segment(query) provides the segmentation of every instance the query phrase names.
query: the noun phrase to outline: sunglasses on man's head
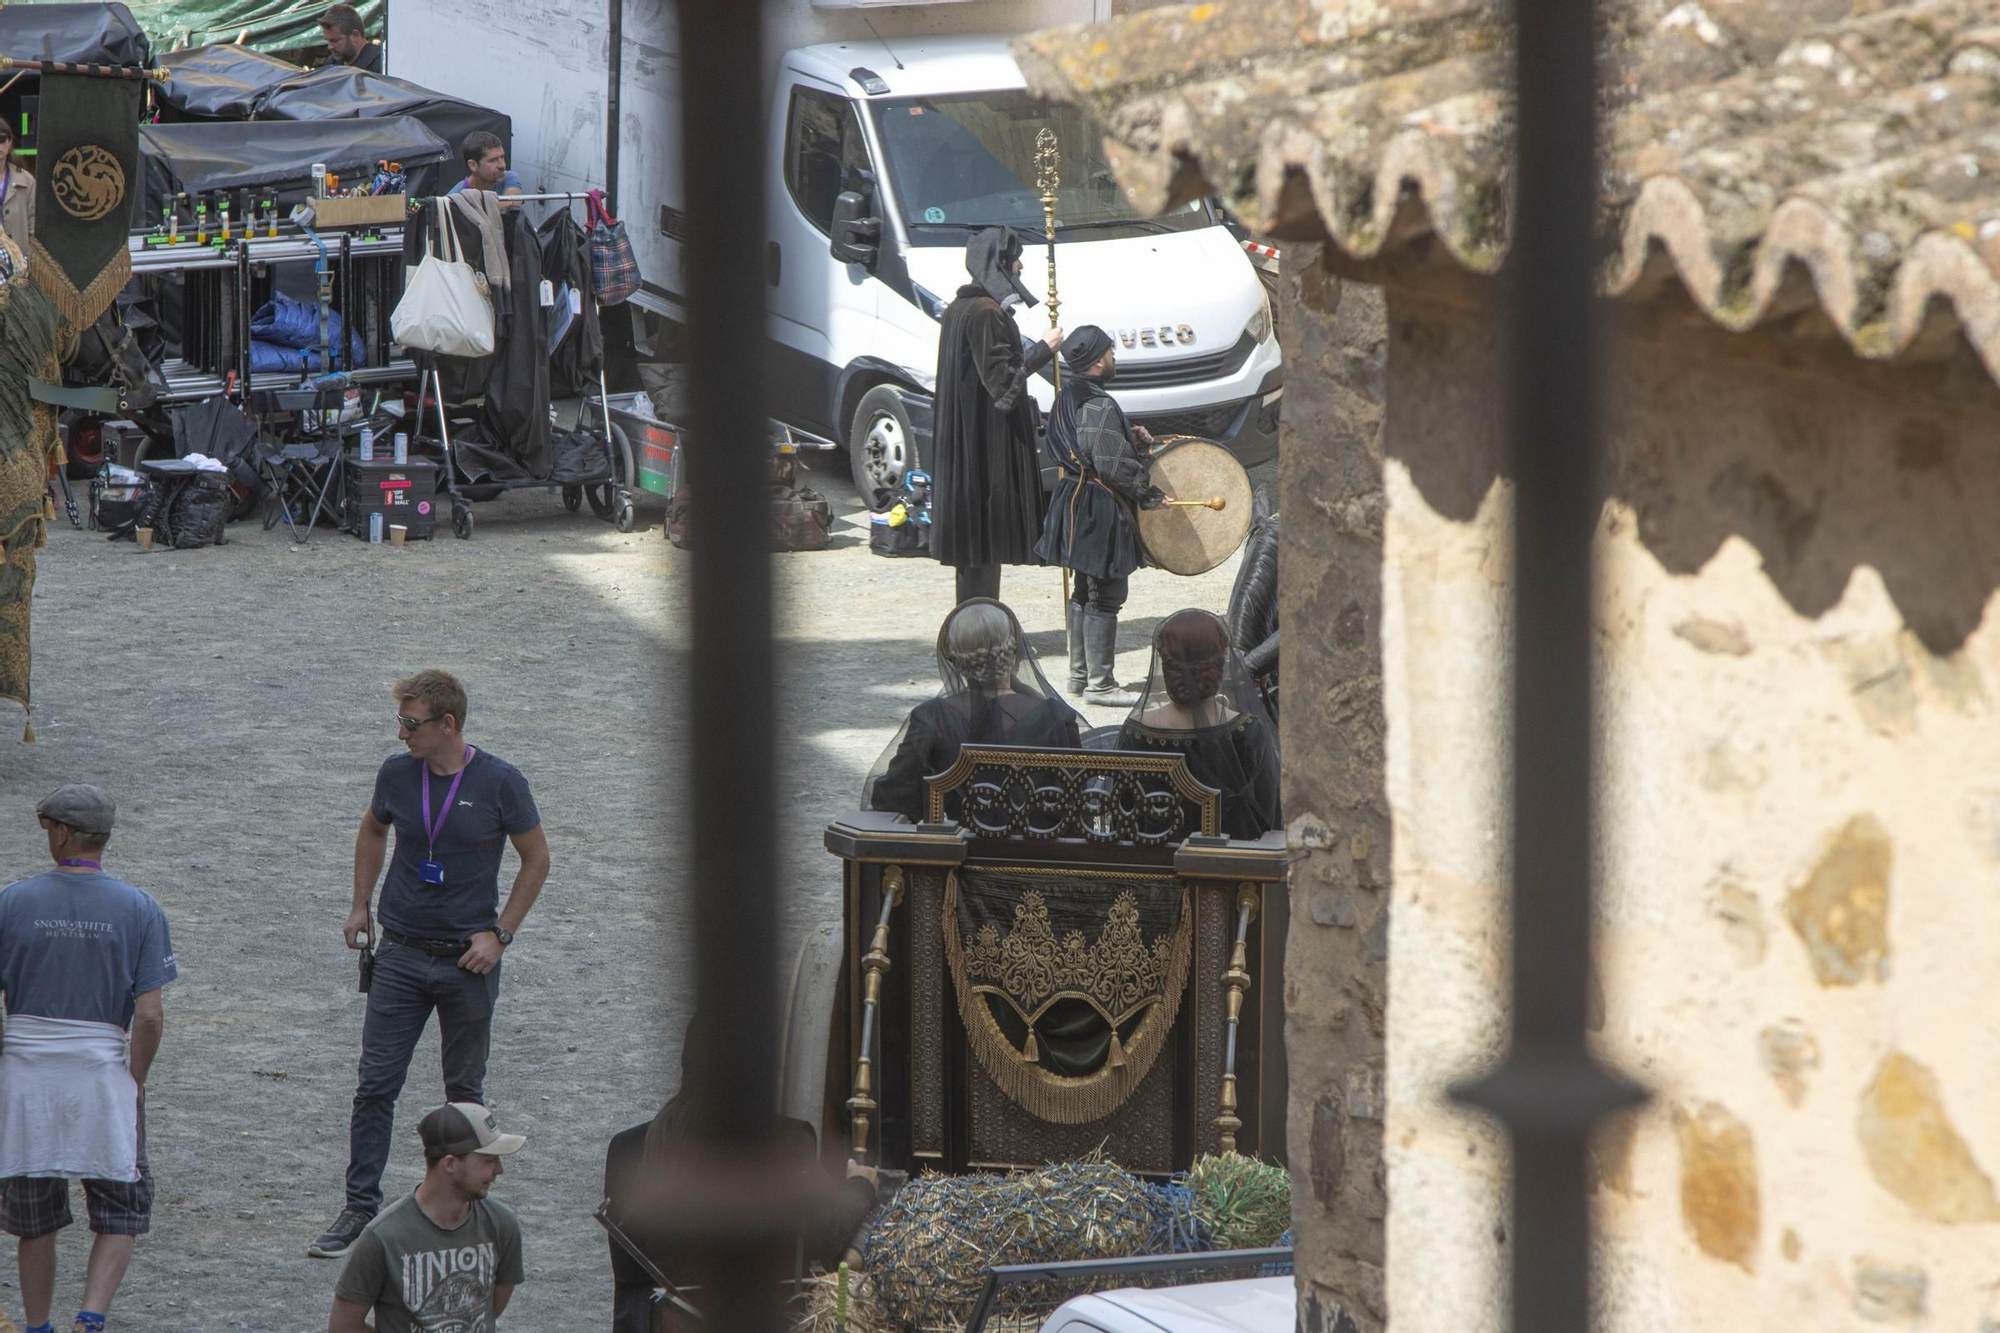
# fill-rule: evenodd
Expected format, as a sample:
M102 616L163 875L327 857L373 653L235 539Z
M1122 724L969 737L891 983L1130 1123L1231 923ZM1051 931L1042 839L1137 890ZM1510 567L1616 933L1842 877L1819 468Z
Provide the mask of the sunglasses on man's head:
M415 732L424 725L441 720L437 717L415 719L405 716L398 716L397 720L401 727L410 731Z

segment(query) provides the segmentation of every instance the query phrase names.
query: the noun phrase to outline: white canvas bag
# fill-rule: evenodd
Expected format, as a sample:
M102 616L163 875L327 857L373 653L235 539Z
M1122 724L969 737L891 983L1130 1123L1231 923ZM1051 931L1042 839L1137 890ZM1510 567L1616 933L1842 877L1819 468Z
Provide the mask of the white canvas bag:
M492 354L495 348L495 316L485 277L465 261L455 233L455 226L448 212L443 215L436 230L426 227L426 255L407 281L405 291L391 315L391 333L397 343L406 348L471 359ZM445 254L439 254L433 239L437 232L443 235Z

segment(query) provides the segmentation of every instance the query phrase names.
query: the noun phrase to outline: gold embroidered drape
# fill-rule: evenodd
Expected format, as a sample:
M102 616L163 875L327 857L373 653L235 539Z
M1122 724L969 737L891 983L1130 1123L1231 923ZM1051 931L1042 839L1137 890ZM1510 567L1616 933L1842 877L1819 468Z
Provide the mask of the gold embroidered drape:
M947 955L960 1015L976 1058L1007 1096L1031 1114L1054 1123L1084 1124L1110 1116L1143 1081L1175 1025L1192 955L1193 911L1187 890L1170 877L955 871L947 878L943 921Z

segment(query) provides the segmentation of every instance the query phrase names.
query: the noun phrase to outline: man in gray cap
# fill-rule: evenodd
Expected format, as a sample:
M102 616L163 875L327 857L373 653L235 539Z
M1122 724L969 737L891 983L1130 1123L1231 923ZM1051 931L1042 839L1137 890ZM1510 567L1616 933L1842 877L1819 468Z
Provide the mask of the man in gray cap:
M29 1333L50 1333L58 1231L72 1222L68 1177L81 1177L94 1241L87 1265L82 1305L71 1328L79 1333L100 1333L138 1236L149 1229L154 1186L144 1147L143 1101L146 1081L163 1033L162 988L177 977L166 916L152 896L104 872L101 860L117 814L111 796L95 786L66 783L36 807L55 868L0 889L0 992L6 1008L5 1042L0 1047L0 1228L17 1237L21 1295Z

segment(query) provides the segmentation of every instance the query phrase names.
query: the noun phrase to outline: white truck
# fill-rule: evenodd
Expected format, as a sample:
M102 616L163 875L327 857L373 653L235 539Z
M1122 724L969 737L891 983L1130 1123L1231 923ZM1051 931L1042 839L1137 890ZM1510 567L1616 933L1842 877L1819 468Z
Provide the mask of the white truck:
M1138 217L1111 178L1096 127L1084 112L1031 99L1007 47L1010 34L1104 17L1104 0L945 0L876 8L872 0L767 0L769 132L765 270L773 416L801 433L848 447L855 483L864 498L922 463L929 438L940 312L964 281L964 246L975 227L1009 224L1030 244L1023 282L1041 299L1047 291L1034 147L1041 128L1055 130L1061 150L1057 257L1061 323L1101 325L1120 343L1115 393L1131 417L1154 432L1217 439L1250 465L1275 456L1283 379L1269 298L1256 270L1217 209L1199 200L1161 218ZM514 121L511 163L530 193L606 188L631 232L646 286L633 302L666 322L683 319L684 214L695 206L679 175L679 59L672 0L608 0L594 7L549 6L538 0L398 0L388 7L388 72L507 111ZM1024 337L1044 330L1039 309L1019 314ZM1045 374L1032 388L1046 410L1054 385Z
M1057 1309L1043 1325L1040 1333L1292 1333L1298 1325L1294 1280L1290 1277L1267 1277L1151 1289L1130 1288L1077 1297Z

